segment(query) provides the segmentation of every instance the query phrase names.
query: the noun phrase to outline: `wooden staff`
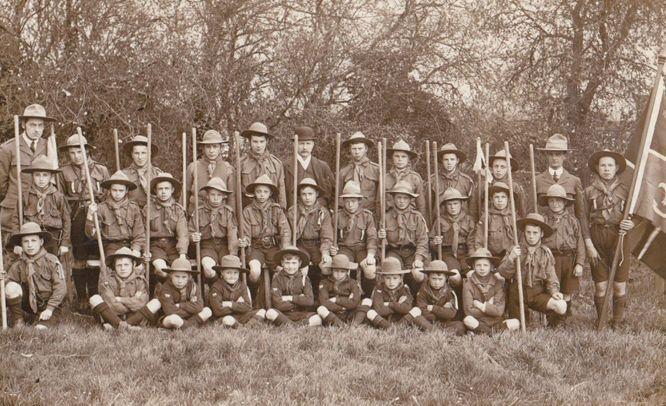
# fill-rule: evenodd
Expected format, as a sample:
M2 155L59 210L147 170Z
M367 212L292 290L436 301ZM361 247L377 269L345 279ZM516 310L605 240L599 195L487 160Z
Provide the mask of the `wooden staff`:
M508 141L505 141L504 147L507 158L509 190L509 196L512 218L514 243L518 246L518 237L515 202L514 199L514 194L511 163L509 145ZM522 279L521 262L519 256L516 260L516 275L518 287L520 316L521 329L523 333L526 333L524 300Z
M341 142L341 138L340 133L337 133L336 138L336 144L335 167L335 192L333 208L334 208L333 224L334 232L333 246L337 247L338 243L338 226L339 204L338 205L339 197L339 189L340 187L339 182L340 162Z
M427 213L426 212L427 217L428 225L432 225L432 200L431 177L431 168L430 145L430 141L426 139L425 148L426 152L425 153L426 158L427 176L426 180L427 184L427 207L426 205Z
M83 139L83 135L80 127L77 127L77 131L79 138L79 145L82 153L84 169L89 196L91 204L95 204L95 199L90 172L86 148ZM96 235L100 257L100 281L106 274L106 263L104 250L99 219L97 211L93 213L94 226L96 231Z
M196 167L197 159L197 141L196 128L192 128L192 144L193 162L194 192L193 191L195 207L194 216L195 229L198 234L200 232L199 211L199 196L198 175L198 171ZM196 254L197 278L197 283L199 287L199 292L201 299L203 296L203 285L201 275L201 246L200 241L195 244Z
M14 117L15 139L16 168L17 176L17 188L18 216L19 226L23 226L23 204L21 170L22 170L21 165L20 138L20 133L19 118L16 114Z
M480 214L483 208L482 201L482 190L479 188L477 188L477 212ZM477 174L477 185L481 186L480 185L483 178L487 179L486 177L482 177L482 170L486 169L482 163L482 168ZM477 137L477 154L481 147L481 141L480 137ZM486 165L489 158L487 154L484 157L485 163Z
M433 144L433 158L434 162L435 184L435 224L437 235L441 237L441 225L440 220L441 216L440 203L440 191L438 153L438 146L436 140ZM442 246L440 243L437 248L437 259L440 260L442 259Z
M182 193L181 199L183 208L187 212L188 208L187 191L187 186L186 182L187 176L187 133L183 132L181 137L182 155L182 179L183 181L181 186L182 188L181 195ZM196 165L193 165L193 170L196 171Z
M538 207L536 178L535 163L533 143L529 145L530 165L531 172L532 192L534 204L534 212L537 213L539 212ZM511 160L507 156L507 161Z
M120 158L119 145L119 139L118 130L114 128L113 132L114 142L114 149L115 157L116 171L120 171L122 169L121 166Z
M292 244L295 248L296 245L297 237L298 211L298 172L297 167L298 163L297 159L298 149L298 134L294 134L293 143L293 206L292 206L294 210L293 215L293 221Z
M384 182L384 168L383 155L382 150L383 144L380 140L378 143L378 163L380 168L379 179L379 184L380 216L380 228L386 231L385 216L385 199L384 195L385 189ZM380 257L382 262L385 260L386 238L381 239Z
M488 249L489 212L489 176L491 176L488 168L490 161L489 157L490 145L489 143L485 143L485 157L486 161L484 171L485 169L485 175L484 194L485 198L484 207L484 248Z
M147 196L145 209L146 213L146 226L145 230L146 236L144 251L147 259L150 253L151 223L151 192L152 170L152 162L151 164L152 155L151 151L152 147L152 127L150 123L147 126L147 159L146 184L146 189L145 191ZM150 287L150 260L146 259L145 264L146 270L145 268L146 285Z
M0 308L2 320L2 331L7 330L8 326L7 319L6 298L5 285L5 281L6 273L4 268L4 264L3 249L0 249L0 273L3 275L0 275ZM0 241L2 241L2 232L0 227Z
M244 225L242 199L241 171L240 160L240 136L237 131L234 134L234 148L236 168L235 177L236 191L235 191L238 231L239 239L243 240L245 238L244 231ZM242 265L245 269L246 265L246 253L244 247L240 247L240 257ZM243 282L247 285L247 277L245 272L242 273Z

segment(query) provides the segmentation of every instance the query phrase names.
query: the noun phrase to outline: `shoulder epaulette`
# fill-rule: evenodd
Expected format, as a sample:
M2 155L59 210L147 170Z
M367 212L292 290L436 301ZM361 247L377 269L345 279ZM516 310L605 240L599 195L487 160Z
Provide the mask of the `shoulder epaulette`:
M14 138L9 138L8 140L4 141L1 145L3 146L8 145L16 139Z
M372 216L373 216L373 215L372 211L371 211L367 209L362 209L364 213L369 215Z

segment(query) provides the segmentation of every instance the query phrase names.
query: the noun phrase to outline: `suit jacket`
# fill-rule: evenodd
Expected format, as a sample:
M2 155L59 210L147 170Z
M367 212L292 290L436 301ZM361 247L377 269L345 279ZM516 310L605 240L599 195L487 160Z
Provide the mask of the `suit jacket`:
M4 143L0 148L0 199L2 199L0 206L6 209L15 210L17 203L17 187L16 156L15 139L12 138ZM22 170L32 166L32 161L39 156L47 154L47 141L45 137L40 138L37 142L36 151L33 153L29 146L25 141L22 133L19 137L21 157L20 157ZM23 172L21 176L22 184L22 191L28 190L32 183L32 175Z

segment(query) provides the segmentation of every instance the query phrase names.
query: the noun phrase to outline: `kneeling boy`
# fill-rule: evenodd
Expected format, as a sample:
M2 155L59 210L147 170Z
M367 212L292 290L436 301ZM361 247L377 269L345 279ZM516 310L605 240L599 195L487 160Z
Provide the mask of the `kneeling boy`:
M239 258L233 255L226 255L221 258L219 266L215 266L214 270L220 273L220 277L215 282L208 293L208 302L211 308L214 320L221 320L222 324L227 327L235 328L242 324L248 326L264 320L265 316L265 309L253 310L252 303L248 287L240 277L240 273L248 273L247 269L243 267Z
M160 302L164 316L160 321L161 326L168 329L184 329L192 326L204 324L212 315L211 309L204 306L199 296L197 284L192 280L192 275L198 272L192 268L188 259L178 258L172 263L170 268L163 269L169 274L167 281L159 286L158 292L156 294Z

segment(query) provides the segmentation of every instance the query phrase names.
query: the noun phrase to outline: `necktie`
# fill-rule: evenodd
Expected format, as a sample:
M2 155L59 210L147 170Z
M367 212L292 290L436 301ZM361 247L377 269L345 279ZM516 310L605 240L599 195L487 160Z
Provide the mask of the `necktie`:
M36 141L34 140L32 140L31 145L30 147L33 153L37 152L36 151Z
M558 182L560 177L556 171L553 175L553 179L556 184Z

